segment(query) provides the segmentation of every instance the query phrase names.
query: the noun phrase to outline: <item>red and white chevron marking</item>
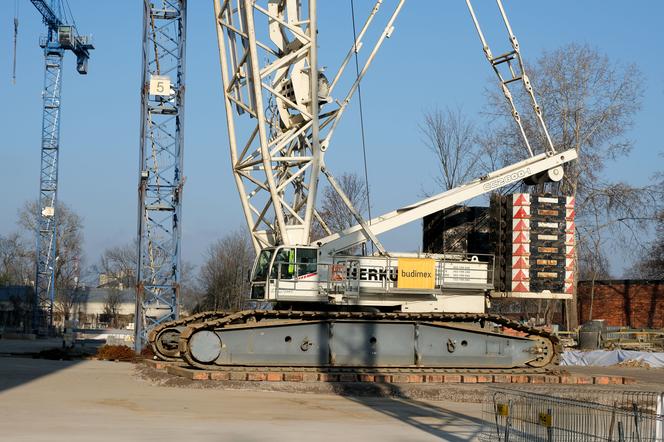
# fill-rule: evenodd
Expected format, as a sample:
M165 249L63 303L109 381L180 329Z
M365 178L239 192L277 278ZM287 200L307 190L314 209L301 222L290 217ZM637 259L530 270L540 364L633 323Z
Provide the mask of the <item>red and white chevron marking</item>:
M566 210L565 243L566 252L565 265L565 271L564 292L567 294L574 294L574 284L576 268L576 261L575 248L576 244L575 237L575 223L574 219L575 215L575 210L574 206L575 202L574 197L567 197L565 206Z

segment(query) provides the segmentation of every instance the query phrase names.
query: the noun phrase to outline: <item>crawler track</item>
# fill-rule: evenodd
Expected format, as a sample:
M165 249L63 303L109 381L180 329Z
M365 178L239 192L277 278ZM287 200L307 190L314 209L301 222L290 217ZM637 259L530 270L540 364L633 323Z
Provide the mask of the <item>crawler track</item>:
M182 359L193 367L211 370L226 369L230 366L246 365L251 366L295 366L299 364L276 363L242 363L219 360L202 361L193 355L191 345L192 337L201 332L222 333L229 331L246 331L260 333L260 329L266 327L308 325L325 322L344 323L359 322L381 324L420 324L454 330L457 325L472 323L479 323L483 327L485 323L492 323L524 333L527 337L506 337L521 344L527 339L529 345L537 349L537 354L525 364L512 366L483 367L482 370L490 369L499 372L516 368L536 371L557 364L560 352L560 345L557 337L541 330L529 327L500 316L485 314L443 313L410 313L332 312L261 310L247 310L230 314L223 312L207 312L163 325L150 334L150 340L158 356L166 360L175 360ZM416 359L416 363L402 366L389 366L390 371L396 369L415 372L428 369L426 365L419 364ZM442 366L436 365L435 370L448 369L460 371L481 369L477 367ZM505 337L504 335L486 331L475 330L474 334L484 337ZM348 367L334 366L333 361L319 364L321 368L343 369ZM380 364L379 365L355 366L352 369L380 368ZM161 340L171 332L169 345L165 345ZM177 350L173 348L173 339L177 335L179 340Z
M152 329L148 336L148 341L155 355L162 360L174 362L182 360L179 353L178 344L180 334L188 325L196 323L202 323L219 319L229 315L229 312L218 310L220 311L211 311L203 312L176 320L164 323Z

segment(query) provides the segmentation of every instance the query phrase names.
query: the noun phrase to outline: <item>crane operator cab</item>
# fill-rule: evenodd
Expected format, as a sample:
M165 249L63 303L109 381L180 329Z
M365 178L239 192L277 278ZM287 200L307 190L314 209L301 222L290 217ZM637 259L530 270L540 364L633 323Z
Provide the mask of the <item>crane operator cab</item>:
M255 262L251 277L251 300L275 301L280 300L303 301L317 301L319 296L318 283L318 268L317 259L318 249L310 247L279 246L279 247L262 249Z

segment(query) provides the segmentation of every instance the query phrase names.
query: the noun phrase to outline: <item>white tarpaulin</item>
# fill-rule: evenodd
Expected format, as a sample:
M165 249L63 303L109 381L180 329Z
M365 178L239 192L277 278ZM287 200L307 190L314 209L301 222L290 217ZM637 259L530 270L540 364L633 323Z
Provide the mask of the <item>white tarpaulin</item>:
M626 360L633 360L647 362L652 368L660 368L664 367L664 353L658 353L637 351L621 350L606 351L604 350L586 351L570 350L562 353L560 365L575 366L610 366L615 365Z

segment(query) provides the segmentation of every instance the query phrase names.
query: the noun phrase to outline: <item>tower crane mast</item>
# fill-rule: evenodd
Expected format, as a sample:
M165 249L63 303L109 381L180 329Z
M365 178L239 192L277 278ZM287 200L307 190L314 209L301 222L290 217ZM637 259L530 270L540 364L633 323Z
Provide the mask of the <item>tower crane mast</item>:
M143 68L141 88L141 120L138 198L138 252L137 289L135 321L135 348L139 352L145 343L147 334L154 327L164 322L177 319L179 315L181 209L184 180L183 171L185 74L186 0L144 0L143 29Z
M53 324L53 307L55 295L55 275L57 264L57 235L58 213L57 203L58 169L60 142L60 113L62 76L61 70L64 53L69 50L76 56L77 70L79 74L86 75L90 53L94 48L90 36L79 35L73 19L66 16L63 0L30 0L41 15L46 28L46 35L40 37L40 45L43 49L45 58L44 87L42 95L43 106L41 146L40 185L39 190L36 253L35 301L33 308L32 326L34 330L42 329Z

